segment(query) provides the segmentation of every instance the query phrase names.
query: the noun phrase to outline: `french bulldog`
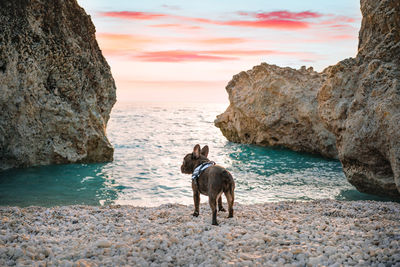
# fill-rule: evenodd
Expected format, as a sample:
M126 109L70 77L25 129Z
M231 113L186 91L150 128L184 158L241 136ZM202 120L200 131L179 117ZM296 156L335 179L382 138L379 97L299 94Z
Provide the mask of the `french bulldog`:
M233 213L234 195L235 183L232 176L224 167L217 165L208 159L209 148L206 144L201 150L198 143L194 148L192 153L187 154L184 158L181 168L181 172L185 174L192 174L192 185L194 204L194 211L193 216L197 217L199 213L200 193L209 197L209 202L212 212L212 225L218 225L217 218L217 202L219 211L225 211L222 205L222 193L224 193L227 200L229 213L228 218L233 218Z

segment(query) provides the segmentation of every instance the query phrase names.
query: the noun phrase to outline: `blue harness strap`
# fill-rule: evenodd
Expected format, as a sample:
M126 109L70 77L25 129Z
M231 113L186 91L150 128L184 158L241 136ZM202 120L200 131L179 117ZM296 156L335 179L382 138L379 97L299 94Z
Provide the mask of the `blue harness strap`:
M204 171L209 167L215 165L216 163L212 161L208 161L210 162L205 162L201 164L197 167L195 169L193 172L192 176L192 180L194 180L198 178L201 174Z

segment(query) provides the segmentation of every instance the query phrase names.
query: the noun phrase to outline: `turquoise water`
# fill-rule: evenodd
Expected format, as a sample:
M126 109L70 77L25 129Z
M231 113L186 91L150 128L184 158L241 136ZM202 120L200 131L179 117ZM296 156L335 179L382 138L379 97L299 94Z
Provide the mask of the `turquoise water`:
M79 164L50 166L11 170L0 173L0 205L28 206L32 205L49 206L80 204L96 205L113 204L129 204L141 206L155 206L167 203L192 204L191 177L180 173L180 167L184 155L191 152L196 142L202 146L206 144L210 147L209 158L228 169L233 175L236 182L236 201L245 204L286 200L341 199L345 200L366 199L385 200L369 195L360 193L348 183L342 171L340 162L326 159L313 155L298 153L283 149L275 149L231 143L227 141L213 124L215 117L226 109L226 105L203 104L187 106L168 104L118 104L113 109L108 127L108 136L115 148L114 162L101 164ZM207 197L203 196L202 201L207 201Z

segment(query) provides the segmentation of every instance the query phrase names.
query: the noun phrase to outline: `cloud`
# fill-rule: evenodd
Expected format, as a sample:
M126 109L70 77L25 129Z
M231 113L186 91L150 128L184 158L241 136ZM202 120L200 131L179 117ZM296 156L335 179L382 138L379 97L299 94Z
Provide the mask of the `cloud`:
M264 20L246 21L242 20L228 21L221 24L220 25L236 26L243 27L264 28L285 29L290 29L292 30L308 28L309 27L309 23L300 21L282 20L276 19L270 19L268 20Z
M205 18L181 16L161 13L126 11L104 12L100 13L100 16L134 20L148 20L153 21L162 19L165 20L173 20L175 23L165 23L150 25L152 27L172 27L187 26L187 23L195 23L198 28L198 24L209 24L223 26L248 27L257 28L268 28L277 29L296 30L308 28L315 25L323 24L323 25L354 22L354 19L343 16L337 16L308 11L298 12L292 12L285 10L280 11L266 12L237 12L235 14L245 18L244 19L230 20L216 20Z
M252 13L254 14L252 15L261 20L279 19L286 20L300 20L316 18L322 17L323 15L319 13L309 11L299 12L294 12L286 11L281 11L268 12Z
M235 60L239 58L231 57L217 56L204 53L200 51L195 51L173 50L169 51L157 51L143 52L137 55L134 55L134 58L149 62L179 62L192 61L190 62L197 61L220 61Z
M103 52L109 55L115 55L119 54L119 51L141 51L150 44L153 44L159 41L157 39L145 36L133 35L127 34L105 33L96 33L96 37Z
M198 43L209 44L213 45L218 44L234 44L247 42L250 40L246 38L229 37L225 37L227 38L216 38L204 39L192 40L193 42Z
M210 50L208 51L204 51L202 52L206 54L219 55L240 56L259 56L276 55L280 55L298 57L316 57L316 53L304 52L283 51L275 50Z
M248 27L270 28L293 29L302 29L314 26L325 25L327 26L334 25L346 27L346 23L351 23L356 22L354 18L343 16L338 16L330 14L324 14L310 11L296 12L292 12L285 10L280 11L266 12L246 12L240 11L235 13L243 17L251 18L252 19L227 21L223 22L224 25Z
M173 10L181 10L181 8L179 6L175 5L171 5L163 4L162 7L166 9Z
M102 49L107 51L116 50L133 50L145 47L148 45L161 44L171 43L176 44L183 44L216 45L236 44L251 41L250 39L246 38L232 37L210 38L204 38L202 37L198 38L192 37L188 38L166 37L153 37L147 36L126 34L106 33L97 33L96 36L99 42Z
M175 50L169 50L165 51L154 51L142 52L137 54L133 54L131 58L136 59L143 61L152 62L182 62L205 61L209 62L238 60L242 57L251 56L264 56L277 55L293 57L301 59L307 59L311 60L317 58L317 56L315 53L305 52L292 52L288 51L268 50L207 50L197 51Z
M169 15L157 13L144 12L128 11L116 11L114 12L100 12L99 14L104 17L108 17L124 19L137 20L149 20L158 19L163 17L167 17Z
M289 56L305 58L315 58L315 54L311 53L270 50L225 49L201 50L186 50L182 49L170 50L152 50L148 51L149 45L182 44L186 43L189 44L204 45L208 47L213 46L236 44L251 41L245 38L187 38L174 38L154 37L124 34L104 33L98 33L96 36L103 53L107 56L122 57L137 60L151 62L174 62L205 61L210 62L238 60L243 57L249 57L275 55ZM340 36L337 38L347 38L347 36Z

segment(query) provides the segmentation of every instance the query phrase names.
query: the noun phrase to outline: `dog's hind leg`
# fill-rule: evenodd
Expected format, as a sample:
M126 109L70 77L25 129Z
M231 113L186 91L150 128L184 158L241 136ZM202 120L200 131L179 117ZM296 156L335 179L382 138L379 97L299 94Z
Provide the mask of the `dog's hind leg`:
M232 218L233 216L233 212L234 196L234 192L233 188L230 189L224 192L225 195L227 199L229 215L228 214L228 218Z
M212 225L218 225L217 220L217 198L214 196L209 196L209 204L212 211Z
M221 194L218 199L218 211L226 212L224 211L227 211L223 208L222 203L222 194Z
M200 192L198 190L194 190L193 192L194 206L194 211L193 216L198 217L199 215L199 210L200 196Z

